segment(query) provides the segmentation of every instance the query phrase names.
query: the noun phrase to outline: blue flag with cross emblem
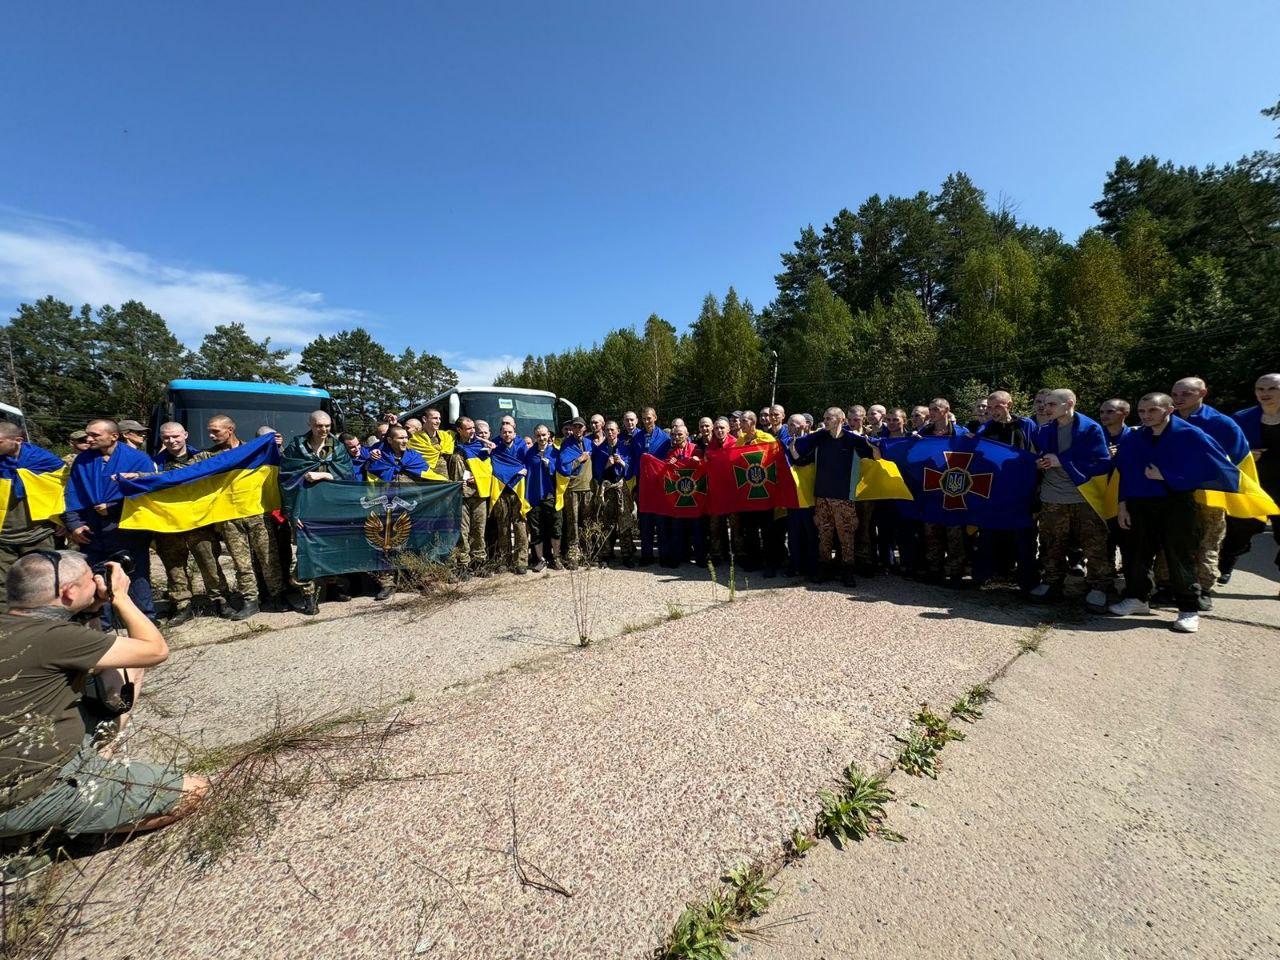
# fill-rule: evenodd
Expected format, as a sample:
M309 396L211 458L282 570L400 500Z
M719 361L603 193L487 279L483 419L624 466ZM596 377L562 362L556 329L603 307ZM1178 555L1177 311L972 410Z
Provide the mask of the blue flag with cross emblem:
M881 440L883 456L895 463L914 499L899 502L899 509L904 516L928 523L973 526L989 529L1017 529L1032 526L1038 479L1035 454L972 435L948 437L910 437Z

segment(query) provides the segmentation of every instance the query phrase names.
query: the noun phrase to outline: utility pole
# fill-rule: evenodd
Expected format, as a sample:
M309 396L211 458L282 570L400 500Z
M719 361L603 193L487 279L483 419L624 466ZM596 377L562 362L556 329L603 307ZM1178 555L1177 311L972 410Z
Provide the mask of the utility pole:
M778 367L778 354L775 350L771 351L773 359L773 369L771 395L771 406L776 405L776 394Z

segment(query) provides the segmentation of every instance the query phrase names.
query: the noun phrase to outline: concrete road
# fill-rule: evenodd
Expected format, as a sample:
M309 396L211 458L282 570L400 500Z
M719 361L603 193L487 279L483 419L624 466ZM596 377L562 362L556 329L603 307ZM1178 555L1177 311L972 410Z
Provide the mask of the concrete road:
M948 745L938 782L893 775L892 825L908 842L867 841L842 852L824 844L779 877L783 891L765 919L776 926L768 943L743 943L737 955L758 960L835 960L848 957L899 958L1275 958L1280 954L1280 616L1269 549L1258 548L1192 637L1167 631L1172 614L1163 610L1147 629L1121 629L1121 623L1096 619L1052 633L1039 654L1022 656L994 686L997 697L964 742Z

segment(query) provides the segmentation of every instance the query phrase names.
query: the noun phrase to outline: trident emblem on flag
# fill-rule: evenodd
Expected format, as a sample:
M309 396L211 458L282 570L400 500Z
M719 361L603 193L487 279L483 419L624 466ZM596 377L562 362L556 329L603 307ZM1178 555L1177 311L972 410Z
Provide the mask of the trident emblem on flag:
M943 451L947 469L943 472L926 466L923 471L923 488L925 492L939 491L943 493L943 508L947 510L963 510L968 508L966 497L969 493L989 500L994 477L994 473L971 474L969 468L975 454L968 451L948 451Z
M777 468L776 461L771 461L766 467L762 463L766 454L761 449L741 454L741 458L747 466L734 465L733 469L736 486L740 490L746 486L750 488L747 493L747 500L769 499L770 495L769 487L777 482Z

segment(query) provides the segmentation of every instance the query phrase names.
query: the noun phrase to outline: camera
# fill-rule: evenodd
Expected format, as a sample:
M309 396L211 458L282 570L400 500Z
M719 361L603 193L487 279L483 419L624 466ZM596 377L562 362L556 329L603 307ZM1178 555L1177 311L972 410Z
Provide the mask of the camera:
M106 598L109 602L112 598L111 574L107 567L108 563L116 562L127 576L132 576L135 566L132 556L127 550L118 550L103 560L92 564L91 569L94 576L102 576L106 587Z

